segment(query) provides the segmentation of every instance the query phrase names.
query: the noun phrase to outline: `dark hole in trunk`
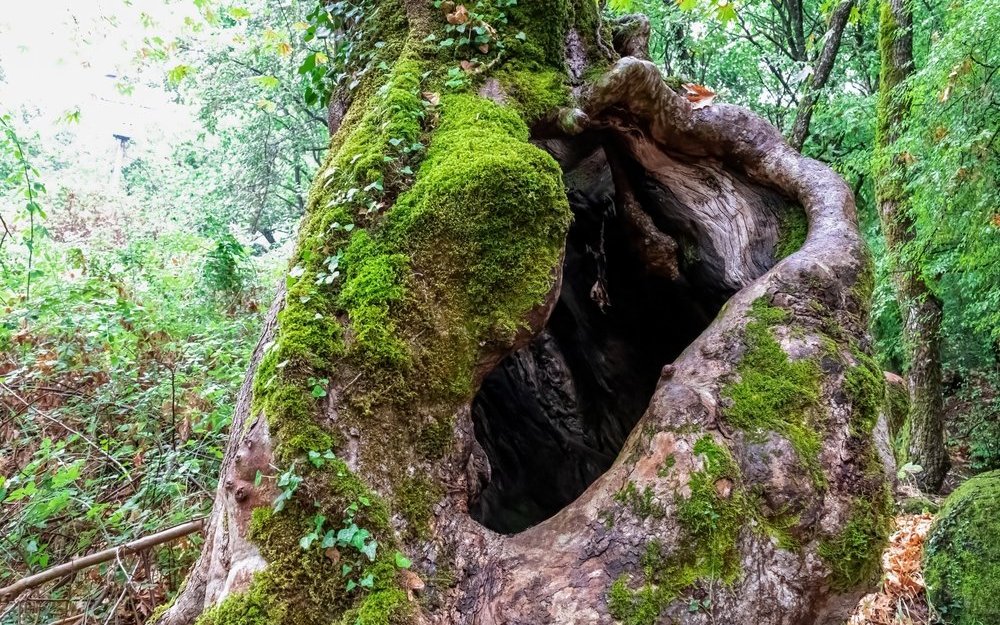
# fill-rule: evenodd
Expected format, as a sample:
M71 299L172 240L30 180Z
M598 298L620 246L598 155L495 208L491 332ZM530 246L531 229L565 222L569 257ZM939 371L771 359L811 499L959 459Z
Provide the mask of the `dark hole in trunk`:
M569 197L576 218L568 233L563 282L558 302L544 330L527 346L507 356L485 379L472 405L476 437L489 458L492 477L481 493L470 502L472 516L490 529L507 534L519 532L548 518L575 499L610 466L651 399L663 366L673 361L713 319L728 294L706 293L683 277L673 281L647 272L608 194L593 198L574 191Z

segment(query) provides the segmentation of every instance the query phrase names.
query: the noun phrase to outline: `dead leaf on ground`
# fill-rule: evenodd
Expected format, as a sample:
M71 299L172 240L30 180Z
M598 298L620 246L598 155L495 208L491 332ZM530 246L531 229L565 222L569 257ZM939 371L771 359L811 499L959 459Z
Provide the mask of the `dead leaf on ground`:
M458 4L453 12L447 14L446 19L449 24L456 25L464 24L469 21L469 13L464 5Z
M889 544L881 557L884 573L880 592L869 594L862 598L847 625L916 625L927 621L928 609L925 596L921 561L924 543L933 518L930 514L916 515L903 515L896 518L897 531L890 537Z

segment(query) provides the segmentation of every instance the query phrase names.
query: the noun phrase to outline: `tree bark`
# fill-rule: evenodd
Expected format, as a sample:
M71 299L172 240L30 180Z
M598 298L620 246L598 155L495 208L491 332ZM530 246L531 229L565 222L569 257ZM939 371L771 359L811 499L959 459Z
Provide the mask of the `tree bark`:
M843 33L855 4L855 0L844 0L835 9L831 17L823 48L816 60L814 69L805 86L805 92L799 103L788 144L796 150L801 150L808 136L811 119L815 105L832 72L839 51Z
M312 195L285 287L276 300L240 396L203 552L176 601L156 619L162 624L296 623L703 623L737 621L765 624L840 623L874 581L891 514L886 472L873 440L885 387L881 372L864 352L870 269L850 190L830 169L793 151L775 128L743 108L721 104L697 108L664 82L657 66L619 51L645 56L640 41L621 35L612 51L594 3L553 1L511 6L504 15L464 15L465 8L444 2L442 15L425 2L379 3L376 53L364 81L347 107ZM447 23L472 25L504 42L503 57L484 58L497 44L441 55ZM465 75L447 70L464 59ZM778 246L798 250L778 260Z
M911 397L908 440L904 442L907 452L907 460L922 467L915 480L922 490L935 492L939 489L950 466L944 439L943 387L940 360L940 330L942 307L909 250L915 241L915 227L905 186L907 165L910 157L896 144L905 131L910 111L910 97L905 82L913 71L912 12L907 0L887 0L882 6L880 21L881 76L879 90L875 167L877 200L883 233L892 262L895 287L903 319L903 338L909 361L907 377Z

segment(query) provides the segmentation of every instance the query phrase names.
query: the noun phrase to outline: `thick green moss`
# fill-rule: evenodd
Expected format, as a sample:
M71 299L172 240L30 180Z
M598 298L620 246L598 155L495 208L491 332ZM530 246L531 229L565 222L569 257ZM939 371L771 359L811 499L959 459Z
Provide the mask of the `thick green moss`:
M570 102L569 91L565 84L565 76L560 72L552 70L530 70L508 68L499 72L497 77L505 90L512 98L525 121L530 124L545 117Z
M404 57L394 65L390 79L375 91L374 105L368 108L357 129L349 134L326 168L329 175L331 165L338 175L349 177L356 187L345 187L345 191L354 188L358 189L353 197L367 185L384 178L387 171L387 158L398 160L404 155L404 150L419 140L422 132L421 120L425 111L420 91L424 66L417 59Z
M1000 604L996 601L1000 593L1000 543L997 539L1000 523L1000 471L992 471L971 478L949 496L933 524L924 548L924 574L929 600L944 622L953 625L981 625L1000 622Z
M894 449L898 449L905 430L909 411L909 394L906 385L902 383L887 383L885 387L885 398L884 402L889 432ZM897 461L901 461L905 457L897 453Z
M408 361L407 347L397 334L396 322L391 315L391 307L401 301L405 293L403 279L408 269L408 257L403 254L383 251L365 231L358 231L352 237L349 245L342 256L346 270L345 280L338 302L349 315L354 341L353 345L363 358L375 363L391 366L402 365Z
M658 617L662 607L666 605L659 596L658 590L649 585L634 591L629 588L627 576L623 574L615 580L610 589L608 596L608 609L613 618L625 625L652 625Z
M413 609L407 598L406 593L400 589L391 589L377 592L367 597L360 607L347 612L340 621L340 625L404 625L409 622Z
M387 226L395 239L408 245L414 264L425 280L440 287L440 293L459 294L452 302L474 341L510 340L523 323L524 314L542 301L550 289L571 214L557 163L547 154L528 142L528 128L515 111L470 94L442 97L442 118L413 188L396 202Z
M859 365L848 368L845 375L844 388L851 402L851 410L850 433L855 436L868 438L876 424L887 394L884 375L881 368L875 360L859 351L855 351L854 356Z
M775 248L775 259L780 260L799 250L805 242L808 232L808 219L803 208L796 206L790 206L782 215L779 221L778 239Z
M317 398L313 397L307 383L307 374L314 370L309 368L289 370L291 360L290 351L276 344L262 359L254 378L254 409L263 411L267 416L272 440L277 441L275 453L277 459L282 462L289 462L294 458L309 451L320 451L334 447L334 437L316 423L314 417L317 407Z
M397 489L395 498L396 502L395 508L406 519L409 537L424 539L430 535L430 521L433 515L432 508L440 500L443 495L442 489L434 483L422 476L414 476L403 479Z
M509 19L511 32L525 32L524 38L516 38L507 42L511 57L525 65L531 64L539 68L562 68L564 61L566 34L574 17L569 10L573 7L568 0L538 0L531 2L520 2L506 9Z
M819 398L821 374L818 364L811 360L791 361L771 332L770 328L787 320L787 313L758 299L752 305L744 336L745 352L737 368L740 379L723 390L723 396L731 400L731 405L723 411L728 423L745 430L750 436L763 437L769 432L775 432L789 440L802 463L817 484L825 482L818 458L822 439L816 423L819 416Z
M847 590L875 580L881 571L880 559L892 526L892 499L887 487L883 488L869 497L860 497L853 500L851 515L843 529L836 535L821 542L818 548L819 555L832 571L832 582L834 587L841 590Z
M275 342L258 369L254 385L254 408L265 412L279 459L287 461L306 451L321 451L331 447L332 438L315 424L316 401L306 379L328 377L333 361L344 352L343 330L336 316L344 311L352 322L352 349L369 357L373 362L398 364L405 360L405 350L395 335L388 309L403 297L402 275L407 267L407 257L378 245L362 230L349 235L346 225L377 208L391 178L387 165L402 158L402 147L416 143L421 131L420 119L424 111L419 95L420 65L411 59L398 62L381 89L376 105L370 107L329 160L311 192L309 212L300 230L297 248L290 265L285 304L279 315ZM335 293L336 278L332 285L323 280L337 270L345 274L339 298Z

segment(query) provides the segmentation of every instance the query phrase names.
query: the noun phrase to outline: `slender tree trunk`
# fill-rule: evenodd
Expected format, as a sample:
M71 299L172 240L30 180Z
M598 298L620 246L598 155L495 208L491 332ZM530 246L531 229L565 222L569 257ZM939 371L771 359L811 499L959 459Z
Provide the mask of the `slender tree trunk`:
M288 276L270 313L239 400L203 552L175 603L156 619L166 625L503 624L539 625L752 622L762 625L839 624L876 578L891 511L874 432L884 390L882 373L863 352L870 270L850 190L830 169L793 151L775 128L746 109L720 103L699 107L664 83L660 69L644 59L644 27L606 41L596 2L539 0L481 16L465 5L409 0L368 5L357 40L372 45L358 88L345 96L327 162L317 176ZM462 47L454 42L471 31L489 40ZM807 221L808 236L784 226ZM777 261L778 244L795 252Z
M944 418L940 356L941 303L924 278L917 262L908 254L915 237L915 227L905 186L909 156L898 148L897 142L905 131L911 104L905 81L913 73L912 13L908 0L886 0L881 8L879 44L881 60L875 166L877 200L883 232L892 261L894 281L903 319L903 338L909 360L908 381L911 398L909 422L908 460L923 467L916 479L921 489L934 492L939 489L949 468L949 461L944 442Z
M812 75L807 79L804 94L798 105L788 144L797 150L801 150L809 133L810 122L816 103L830 76L840 49L843 33L857 0L844 0L835 9L831 17L823 48L815 62Z

